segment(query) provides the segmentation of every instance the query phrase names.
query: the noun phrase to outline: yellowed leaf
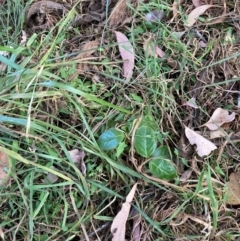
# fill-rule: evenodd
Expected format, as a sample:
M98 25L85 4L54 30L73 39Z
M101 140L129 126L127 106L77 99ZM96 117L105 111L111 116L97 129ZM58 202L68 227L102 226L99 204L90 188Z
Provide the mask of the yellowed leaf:
M201 15L208 9L215 6L216 5L203 5L201 6L200 6L196 8L188 15L187 19L187 23L185 25L188 27L190 27L194 25L200 15Z
M111 232L113 236L112 241L125 241L126 222L127 221L131 205L131 203L135 194L136 188L137 188L137 184L135 184L132 188L127 197L126 198L126 202L124 203L123 204L121 209L114 219L111 226Z
M230 205L239 205L240 203L240 173L237 173L233 172L229 177L229 181L227 185L227 189L226 192L227 198L226 203Z
M235 118L235 113L229 114L229 112L228 111L221 108L217 108L212 115L209 121L204 124L203 126L207 126L210 130L216 130L225 123L228 123L234 120Z
M217 147L211 142L205 138L198 134L194 131L187 127L185 127L185 132L186 136L188 139L191 145L192 145L196 144L197 148L196 150L199 156L201 157L209 155L213 150L217 149Z

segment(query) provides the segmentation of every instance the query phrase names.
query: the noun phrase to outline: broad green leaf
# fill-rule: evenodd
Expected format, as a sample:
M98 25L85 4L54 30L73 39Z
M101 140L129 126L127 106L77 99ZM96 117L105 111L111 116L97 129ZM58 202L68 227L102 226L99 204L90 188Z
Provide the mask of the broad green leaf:
M140 155L147 158L151 156L155 150L157 145L157 142L154 131L151 127L147 126L141 126L136 132L135 136L134 145L137 152Z
M152 155L152 157L160 157L164 159L171 159L171 154L170 154L167 146L162 146L158 148L157 148Z
M141 122L140 127L145 126L150 127L155 131L159 130L158 129L158 128L157 124L152 121L147 119L148 118L143 119Z
M103 150L110 150L115 149L124 138L124 133L121 131L115 128L111 128L103 132L100 136L97 142L98 142L99 147Z
M171 180L177 176L177 172L175 167L171 162L171 156L167 147L165 146L159 147L161 148L156 149L152 156L157 158L158 159L154 159L149 162L149 168L152 174L157 177L161 179L167 180Z

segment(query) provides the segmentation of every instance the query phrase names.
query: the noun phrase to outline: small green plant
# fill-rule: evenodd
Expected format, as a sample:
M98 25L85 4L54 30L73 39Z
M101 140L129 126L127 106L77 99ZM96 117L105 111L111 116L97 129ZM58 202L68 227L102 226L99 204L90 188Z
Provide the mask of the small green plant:
M152 156L153 158L149 163L149 168L152 174L157 177L161 179L167 180L171 180L175 178L177 175L177 171L175 167L172 163L171 161L172 157L171 154L168 149L167 146L161 146L155 150Z
M177 175L177 171L172 161L172 156L167 147L163 146L157 148L158 142L157 133L157 125L152 121L144 119L140 124L140 125L136 131L134 138L134 147L137 153L141 156L145 158L153 158L149 163L149 169L152 174L158 178L166 180L170 180L174 179ZM118 129L114 128L110 128L101 134L98 140L98 145L102 150L109 151L117 148L116 152L116 156L119 157L124 150L127 145L124 141L125 136L124 132Z
M98 140L98 144L101 149L104 150L111 150L115 149L124 138L125 137L124 132L123 132L120 130L115 128L111 128L103 132L100 136Z

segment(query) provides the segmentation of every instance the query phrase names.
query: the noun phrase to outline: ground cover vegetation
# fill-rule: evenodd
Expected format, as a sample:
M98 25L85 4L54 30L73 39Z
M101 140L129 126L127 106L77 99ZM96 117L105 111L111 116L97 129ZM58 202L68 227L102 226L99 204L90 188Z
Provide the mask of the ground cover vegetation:
M240 240L240 213L239 126L240 88L239 84L240 64L239 42L240 34L240 5L238 1L213 0L209 1L187 0L150 0L75 1L69 0L50 1L0 0L0 197L0 240L33 241L134 240L176 241L181 240Z

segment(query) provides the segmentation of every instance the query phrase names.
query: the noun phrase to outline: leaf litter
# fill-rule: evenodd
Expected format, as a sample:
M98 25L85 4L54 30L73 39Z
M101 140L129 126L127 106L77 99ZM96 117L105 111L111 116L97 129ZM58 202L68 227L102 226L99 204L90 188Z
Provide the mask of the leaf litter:
M203 126L207 126L210 130L216 130L224 124L227 123L232 122L235 118L235 112L232 112L232 114L229 114L229 111L225 110L221 108L217 108L212 115L209 121L204 124L203 125Z
M214 5L203 5L201 6L200 6L194 9L187 17L187 24L186 22L185 26L190 27L192 27L196 22L199 16L205 13L206 11L207 10L212 7L217 7Z
M196 144L197 148L197 150L196 148L197 153L200 157L207 156L214 150L218 148L217 147L216 145L205 138L198 134L194 131L187 127L185 127L185 132L186 136L188 139L191 145L192 145Z
M77 149L73 149L73 150L68 151L71 159L76 166L80 169L83 176L86 176L86 166L84 160L85 155L86 155L84 151L81 151ZM42 181L45 183L53 183L57 182L58 178L59 177L52 173L47 173L47 175L45 179ZM54 166L50 167L50 168L57 171L57 170Z
M135 61L135 55L134 50L132 45L126 36L120 32L116 31L115 32L117 38L117 42L119 47L119 51L123 61L124 61L123 66L123 75L126 79L126 82L129 82L133 74L133 72Z
M119 0L115 7L112 11L109 17L109 26L112 27L116 27L122 24L128 17L129 13L127 5L127 0Z
M240 203L240 173L234 172L232 172L229 177L229 182L227 183L226 190L226 194L227 198L226 200L226 204L233 205L239 205Z
M121 209L118 213L113 220L111 227L111 232L113 236L112 241L125 241L126 224L130 210L131 206L131 203L134 197L137 186L137 182L132 188L126 198L126 202L122 204L122 208Z

